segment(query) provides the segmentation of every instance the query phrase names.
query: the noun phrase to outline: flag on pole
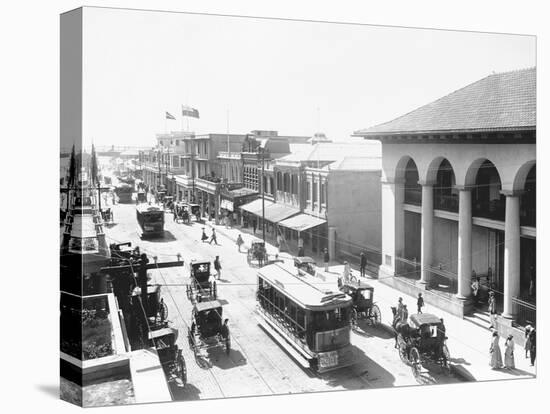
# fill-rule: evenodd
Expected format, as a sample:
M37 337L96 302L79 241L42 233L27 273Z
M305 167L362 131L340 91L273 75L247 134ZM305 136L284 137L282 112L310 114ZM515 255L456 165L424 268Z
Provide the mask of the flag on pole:
M193 108L188 106L182 105L182 116L184 116L196 118L198 119L199 117L199 113L197 109Z
M176 119L173 115L166 111L166 113L165 118L168 119L174 120Z

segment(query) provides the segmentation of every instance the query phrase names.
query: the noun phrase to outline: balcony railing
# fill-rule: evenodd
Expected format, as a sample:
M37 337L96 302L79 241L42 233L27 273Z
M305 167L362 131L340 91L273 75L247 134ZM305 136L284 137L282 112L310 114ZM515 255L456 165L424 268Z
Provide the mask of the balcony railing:
M514 323L520 326L525 326L528 324L532 325L536 325L536 305L516 297L512 298L513 313L516 315Z
M241 159L241 153L239 152L229 152L225 151L223 152L219 152L218 154L218 158L232 159L239 160Z
M459 201L458 196L454 195L446 195L436 194L434 198L434 209L449 211L454 212L458 212L459 206Z
M421 206L422 202L422 194L421 190L405 190L404 202L407 204L418 205L416 206Z
M505 201L498 199L496 200L488 201L474 200L472 207L472 215L476 217L481 217L494 220L504 221L505 217Z
M523 209L521 210L520 211L520 222L521 226L537 227L536 226L536 209Z

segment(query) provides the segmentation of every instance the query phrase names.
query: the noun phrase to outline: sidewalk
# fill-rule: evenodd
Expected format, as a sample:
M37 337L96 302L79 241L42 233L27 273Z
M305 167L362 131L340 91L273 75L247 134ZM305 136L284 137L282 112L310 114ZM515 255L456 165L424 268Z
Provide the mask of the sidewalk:
M450 353L453 370L456 375L470 381L501 380L524 378L534 378L536 374L536 367L530 367L530 359L525 359L525 349L516 343L514 352L516 369L512 370L492 370L489 364L490 357L489 350L491 339L491 333L486 330L467 321L433 306L427 305L423 309L423 313L432 313L444 319L448 338L447 343ZM410 315L416 311L416 298L405 294L386 285L373 278L361 278L375 288L374 300L380 308L382 316L382 322L390 329L392 318L391 307L396 305L398 297L402 297L409 310ZM247 250L252 239L258 239L258 237L251 234L248 229L243 229L239 227L227 228L223 225L216 225L212 222L205 222L208 227L215 228L217 232L235 242L239 233L241 234ZM332 275L336 287L336 275L343 273L343 265L331 263L328 274L322 273L326 275L328 281ZM274 257L278 248L266 242L266 248L270 257ZM283 252L278 257L286 262L292 263L293 256L287 252ZM504 362L504 345L505 341L502 337L499 342ZM359 270L352 265L353 274L359 277ZM320 266L321 261L316 257Z

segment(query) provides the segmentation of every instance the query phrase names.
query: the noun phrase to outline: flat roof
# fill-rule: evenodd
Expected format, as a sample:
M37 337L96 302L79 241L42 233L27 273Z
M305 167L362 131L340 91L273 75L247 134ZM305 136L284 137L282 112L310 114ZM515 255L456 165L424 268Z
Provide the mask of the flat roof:
M421 314L414 314L410 316L410 320L418 326L426 324L440 324L441 322L440 318L432 314L423 313Z
M310 309L332 307L351 304L351 298L339 291L332 291L326 286L326 282L318 278L307 275L299 276L295 268L289 268L280 264L276 263L261 268L258 272L258 276L267 281L275 288L302 306Z

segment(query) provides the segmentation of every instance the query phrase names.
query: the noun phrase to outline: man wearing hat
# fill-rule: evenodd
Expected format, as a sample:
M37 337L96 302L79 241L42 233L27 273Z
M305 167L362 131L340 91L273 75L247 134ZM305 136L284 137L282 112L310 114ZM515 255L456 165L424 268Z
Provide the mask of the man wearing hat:
M495 327L496 325L496 302L493 290L489 292L488 306L488 310L490 314L491 322L491 328Z

